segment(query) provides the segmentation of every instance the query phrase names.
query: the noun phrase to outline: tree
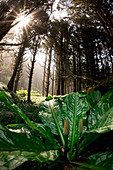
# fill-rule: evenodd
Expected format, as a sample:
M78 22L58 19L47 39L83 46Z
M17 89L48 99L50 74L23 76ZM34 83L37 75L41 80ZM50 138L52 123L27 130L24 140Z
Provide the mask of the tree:
M32 80L34 68L35 60L37 52L38 44L39 43L37 39L35 43L33 46L34 46L34 48L33 52L34 50L33 55L33 59L31 61L31 66L29 76L28 90L28 100L27 98L28 102L32 101L30 99L31 90Z
M50 70L52 57L52 45L49 50L49 57L47 69L46 81L45 92L45 96L48 97L49 90L50 80L49 82L50 76Z
M0 40L2 40L2 39L9 31L9 30L17 24L18 24L19 21L14 22L19 15L21 14L25 14L25 16L29 15L30 13L33 17L34 20L37 16L37 12L39 15L40 11L40 8L43 6L45 6L45 9L48 10L50 8L52 8L52 4L54 3L54 0L50 0L49 2L46 0L37 0L39 1L35 0L31 1L27 0L26 1L22 0L17 0L19 1L13 0L10 0L6 1L2 1L0 4Z
M7 86L9 90L13 91L14 83L16 77L19 67L19 66L21 63L22 62L25 49L26 48L28 44L27 45L28 41L27 43L27 38L26 34L24 35L23 36L23 42L19 50L19 51L18 55L16 59L14 68L13 73L9 81Z
M90 17L94 20L98 20L99 21L98 24L102 26L106 35L107 35L107 38L112 47L113 47L113 33L112 35L113 31L112 32L113 28L113 21L112 19L113 15L112 10L113 12L113 2L110 0L111 1L103 0L81 0L83 1L79 0L75 1L76 0L72 1L72 0L70 2L71 5L68 8L72 18L74 18L75 21L78 16L79 18L84 15L88 15Z
M15 81L14 88L14 92L16 93L18 85L18 84L22 70L22 66L23 62L22 60L19 66L18 70Z
M46 72L47 59L47 51L46 54L44 65L43 78L43 83L42 92L42 96L46 95L45 94L45 84Z
M53 68L52 80L52 92L51 93L53 97L54 94L54 78L55 80L54 75L54 70Z
M19 5L19 1L13 0L9 0L8 2L6 1L2 1L0 5L0 40L2 40L2 39L8 32L13 26L14 25L12 25L17 16L17 13L16 13L18 10L18 8L15 8Z

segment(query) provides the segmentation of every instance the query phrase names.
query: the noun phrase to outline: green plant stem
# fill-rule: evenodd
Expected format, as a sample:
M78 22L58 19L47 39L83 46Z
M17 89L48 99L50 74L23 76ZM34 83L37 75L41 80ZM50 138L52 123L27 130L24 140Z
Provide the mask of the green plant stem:
M66 161L67 161L67 157L68 145L68 135L64 135L65 142L64 155Z
M70 158L72 154L72 153L75 140L75 134L76 120L76 95L75 97L74 106L74 110L73 121L72 134L71 145L69 153Z
M67 159L68 146L68 138L70 127L70 123L68 119L64 120L64 137L65 143L64 154L65 160L67 163L68 157Z
M61 130L57 119L54 111L52 107L50 105L51 112L55 122L57 129L59 134L64 148L65 148L65 142L62 131Z
M77 153L78 156L78 150L80 149L79 145L79 141L76 148L76 149L73 153L71 157L71 161L74 161ZM82 138L83 134L80 134L80 138ZM81 144L81 143L80 142L80 144ZM83 143L82 144L83 146Z

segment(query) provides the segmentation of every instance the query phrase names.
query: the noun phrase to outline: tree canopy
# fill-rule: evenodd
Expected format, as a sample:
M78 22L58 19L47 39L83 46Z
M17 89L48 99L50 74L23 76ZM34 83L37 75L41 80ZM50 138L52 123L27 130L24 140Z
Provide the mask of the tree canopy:
M46 1L48 0L31 1L27 0L25 1L19 0L18 2L14 0L7 1L0 1L0 30L1 50L3 51L10 48L6 46L17 49L18 55L16 55L15 63L13 69L10 71L13 73L8 83L8 89L13 90L17 75L19 72L21 61L24 61L24 57L27 52L31 50L30 55L35 54L35 46L36 42L34 42L37 38L40 43L38 47L37 54L41 50L45 53L47 62L45 62L44 70L44 74L46 78L43 78L43 95L45 90L46 97L49 92L53 94L64 94L89 88L94 85L98 85L100 81L101 81L113 75L113 70L113 12L112 14L113 3L112 1L102 0L103 1L98 0L94 1L88 0L79 0L75 1L73 0L63 1L65 0L58 1L54 0ZM11 43L7 41L8 39L4 41L4 37L7 37L9 32L20 22L22 22L18 19L21 15L25 17L31 17L29 22L26 26L25 24L21 27L21 31L15 36L17 37L21 34L20 40L15 43ZM25 70L25 63L20 70ZM25 40L21 38L22 37L26 37ZM23 52L19 53L22 48ZM21 73L20 80L21 78L23 73Z

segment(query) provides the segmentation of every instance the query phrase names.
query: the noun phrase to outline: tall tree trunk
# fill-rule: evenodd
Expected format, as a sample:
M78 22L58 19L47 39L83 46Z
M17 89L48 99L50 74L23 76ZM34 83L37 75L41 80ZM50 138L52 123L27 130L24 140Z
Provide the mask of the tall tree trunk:
M74 53L73 58L73 74L76 75L76 58ZM74 92L76 92L76 79L74 79L74 84L73 82L74 88ZM73 48L73 50L74 50L74 49Z
M113 53L113 49L110 48L108 43L107 45L109 53L110 60L111 64L111 77L113 74L113 56L112 58Z
M79 53L77 56L77 75L79 75L79 55L78 57ZM77 91L79 91L79 79L77 77Z
M79 52L79 61L78 65L79 69L79 76L81 76L81 57ZM81 78L77 81L79 81L78 84L78 91L81 91Z
M44 66L44 70L43 77L43 81L42 94L44 97L45 89L45 83L46 71L47 58L47 53L46 56Z
M57 69L58 67L57 80L57 95L60 95L60 91L61 77L61 59L59 55L58 60L58 65Z
M99 61L98 56L97 49L95 50L96 58L96 65L95 63L96 68L96 72L95 75L96 73L95 77L96 75L96 80L100 80L100 76L99 67Z
M90 64L89 54L87 40L86 35L84 36L83 34L84 39L83 37L83 45L86 59L86 77L89 78L90 78L90 68L89 70ZM87 81L87 86L89 86L89 81Z
M63 79L64 71L64 66L65 68L64 64L65 66L64 58L63 45L63 36L61 31L60 45L61 47L60 46L60 51L61 65L61 70L60 68L61 72L61 77L60 75L61 79L61 94L64 95L64 77Z
M54 94L54 70L53 68L53 72L52 83L52 97Z
M9 81L7 86L9 90L13 91L14 83L17 73L19 66L23 58L24 53L26 45L26 37L27 36L23 37L24 41L19 50L19 52L15 62L15 64L12 76L10 80L11 81Z
M89 48L90 60L91 74L90 78L94 80L95 80L95 65L94 52L93 54L94 48L92 43L90 46L89 44Z
M81 56L80 43L80 39L78 37L78 75L81 76ZM81 91L81 79L78 79L78 91Z
M30 96L31 92L32 81L34 68L36 54L37 52L38 42L37 40L35 47L34 53L33 56L33 60L31 62L31 67L29 77L28 90L28 99L27 97L28 103L31 101L30 97L31 99L31 94Z
M20 76L22 69L22 63L21 61L18 71L15 82L14 91L16 93L18 87L18 83L20 78Z
M113 74L113 58L110 52L109 52L111 64L111 69L112 67L111 71L112 69L112 76Z
M47 71L46 83L45 92L46 97L47 97L49 92L49 88L50 82L49 83L50 73L50 69L52 56L52 47L50 47L49 56L48 66Z

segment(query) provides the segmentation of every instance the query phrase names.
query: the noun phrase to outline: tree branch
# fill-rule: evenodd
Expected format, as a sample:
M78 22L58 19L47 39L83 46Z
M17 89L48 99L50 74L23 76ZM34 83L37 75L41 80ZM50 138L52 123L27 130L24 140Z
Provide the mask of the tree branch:
M70 75L68 76L62 76L62 78L69 78L71 76L73 80L74 79L81 79L86 80L97 84L101 83L99 81L95 80L92 79L87 77L76 75Z
M78 79L76 78L81 79L83 79L94 83L99 84L100 82L96 80L94 80L90 78L82 76L74 75L73 79Z
M0 43L1 46L17 46L22 45L22 43L16 44L10 44L4 43Z

